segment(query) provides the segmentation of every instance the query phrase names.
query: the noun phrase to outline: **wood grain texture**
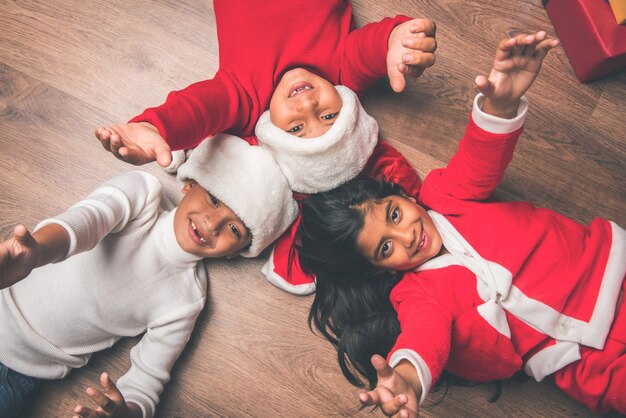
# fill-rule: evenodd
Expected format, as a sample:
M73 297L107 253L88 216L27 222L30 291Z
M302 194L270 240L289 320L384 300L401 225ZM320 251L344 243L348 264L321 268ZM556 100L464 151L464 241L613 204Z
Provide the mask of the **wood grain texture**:
M106 154L92 135L94 127L127 120L145 108L162 103L169 91L212 76L218 68L218 51L212 3L207 0L108 0L103 2L0 0L0 202L0 236L5 238L19 221L32 228L38 220L62 211L112 175L135 169ZM289 417L380 416L380 412L358 411L357 391L341 377L331 346L308 330L306 319L311 297L296 297L282 292L264 280L260 272L263 260L210 261L208 267L211 279L207 306L200 318L191 341L175 367L158 410L158 417ZM525 132L497 196L509 200L525 200L554 209L584 223L599 215L626 225L626 70L586 85L577 82L564 50L559 47L548 56L541 73L528 95L531 104ZM395 14L433 18L437 23L438 53L436 65L400 94L394 94L383 80L364 97L364 106L379 121L382 136L406 155L421 175L444 164L453 155L466 123L475 88L473 78L489 71L496 44L506 34L543 29L556 36L540 0L378 0L353 0L355 16L359 25ZM567 398L549 382L505 382L501 399L489 404L495 386L451 387L442 401L438 393L422 407L422 417L590 417L597 416ZM68 416L77 401L88 402L84 390L105 369L116 379L129 367L128 352L140 337L124 339L111 349L94 355L90 364L59 381L45 382L23 416L36 418ZM177 193L177 182L153 164L141 168L159 176L169 193Z

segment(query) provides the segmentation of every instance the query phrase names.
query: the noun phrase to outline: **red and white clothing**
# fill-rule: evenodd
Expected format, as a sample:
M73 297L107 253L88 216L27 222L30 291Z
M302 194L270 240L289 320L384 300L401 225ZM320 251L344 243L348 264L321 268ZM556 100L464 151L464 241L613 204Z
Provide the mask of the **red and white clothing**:
M206 138L219 133L229 133L242 137L253 145L259 144L253 133L258 119L267 108L275 88L284 73L292 68L305 67L336 85L343 85L360 94L377 80L387 75L386 62L389 36L394 27L410 19L404 15L386 19L355 29L351 3L346 0L305 1L266 0L261 7L251 0L216 0L214 5L219 45L220 68L213 78L193 84L183 90L170 93L165 103L160 106L146 110L130 122L149 122L157 128L173 150L191 148ZM315 290L314 278L302 272L296 257L290 257L294 234L299 222L297 221L277 241L263 271L269 281L286 291L297 294L309 294ZM410 163L390 145L379 142L362 174L398 182L409 195L417 196L421 182Z
M207 137L220 133L228 133L242 137L253 135L257 120L268 107L275 88L284 73L290 69L301 67L306 68L336 85L343 85L360 94L377 80L387 75L386 62L389 35L395 26L410 19L404 15L386 19L355 29L351 3L346 0L309 1L305 0L264 0L261 6L252 0L215 0L214 7L219 45L220 67L213 78L193 84L182 90L170 93L165 103L160 106L146 110L130 122L148 122L155 126L173 150L192 148ZM256 138L244 138L255 144Z
M523 367L527 373L538 380L568 367L575 367L583 351L604 349L615 316L618 298L626 273L626 231L614 223L597 218L588 225L582 225L550 210L535 207L525 202L494 202L487 200L499 183L512 156L523 123L524 103L517 119L512 122L491 117L486 124L476 100L467 130L456 154L445 169L434 170L425 179L419 197L420 203L427 207L449 253L430 260L413 272L407 273L391 292L390 300L397 312L402 331L389 357L392 366L406 358L416 367L423 389L423 399L444 368L452 373L472 380L485 381L507 378ZM624 409L626 393L626 367L622 367L607 390L621 394L621 399L599 400L567 392L594 410ZM568 379L582 393L602 391L606 388L584 388L586 382Z

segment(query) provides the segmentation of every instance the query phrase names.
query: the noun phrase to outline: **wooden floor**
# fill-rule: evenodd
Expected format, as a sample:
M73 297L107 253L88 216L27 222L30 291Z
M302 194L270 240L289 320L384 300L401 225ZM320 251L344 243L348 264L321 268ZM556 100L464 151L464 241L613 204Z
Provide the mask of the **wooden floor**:
M0 236L7 237L15 223L23 222L32 228L39 219L58 213L110 176L133 169L104 152L92 134L94 127L127 120L148 106L161 103L168 92L213 75L218 65L214 17L210 0L158 0L56 1L0 0ZM374 416L368 411L358 412L357 390L342 379L331 347L308 330L306 320L310 297L294 297L268 284L259 271L262 259L211 262L209 302L161 400L158 417L289 417ZM498 195L501 199L526 199L586 222L599 215L626 224L626 71L586 85L577 82L565 53L560 47L548 57L539 78L528 95L531 105L525 132ZM404 152L422 175L449 160L464 130L475 89L473 77L490 69L494 48L503 35L542 29L556 35L540 0L354 0L354 10L359 25L393 14L432 17L438 24L438 56L436 65L400 95L393 94L383 82L364 99L365 108L378 119L383 137ZM441 403L425 402L421 415L428 417L589 417L596 416L567 398L549 383L505 383L502 398L489 404L494 386L452 387ZM23 416L28 417L67 417L77 401L87 401L83 391L105 369L116 379L128 368L128 351L138 339L128 339L106 352L96 354L90 364L60 381L46 382ZM172 192L176 182L153 164L143 168L158 175Z

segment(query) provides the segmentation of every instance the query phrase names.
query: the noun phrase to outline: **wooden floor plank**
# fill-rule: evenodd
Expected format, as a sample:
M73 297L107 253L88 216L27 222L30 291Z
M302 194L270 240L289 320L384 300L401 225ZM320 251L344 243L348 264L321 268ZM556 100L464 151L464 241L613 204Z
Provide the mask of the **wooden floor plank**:
M109 0L105 2L0 0L0 176L0 237L7 237L15 224L24 221L30 228L39 220L63 210L107 178L134 169L105 153L93 136L93 128L102 124L126 121L146 107L162 103L169 91L212 76L218 67L218 51L212 2L205 0ZM189 344L175 368L158 410L157 417L288 417L373 416L368 410L358 411L357 391L341 377L332 347L308 330L306 319L312 297L296 297L280 291L265 280L259 271L264 259L213 262L207 263L211 278L207 304ZM562 47L550 53L538 79L529 92L530 109L526 129L497 197L509 200L525 199L585 222L598 215L626 224L626 70L589 84L578 83ZM504 35L542 29L556 35L540 0L354 0L354 14L359 25L396 13L433 18L437 23L438 53L436 65L399 95L391 92L385 81L379 83L363 98L364 107L378 120L382 136L405 154L422 176L450 159L465 128L475 90L473 77L489 72L496 44ZM596 417L561 393L549 382L505 382L502 396L496 403L489 403L495 386L451 387L442 401L428 400L421 410L424 417ZM77 401L88 401L83 391L105 369L116 379L129 367L128 352L139 337L123 340L111 349L94 355L90 364L61 380L44 383L23 418L66 417ZM152 164L141 168L159 176L170 194L179 196L175 179Z

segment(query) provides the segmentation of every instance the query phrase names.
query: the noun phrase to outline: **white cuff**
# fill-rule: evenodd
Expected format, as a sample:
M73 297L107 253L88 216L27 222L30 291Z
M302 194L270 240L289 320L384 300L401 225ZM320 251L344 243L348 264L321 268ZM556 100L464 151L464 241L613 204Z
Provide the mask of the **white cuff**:
M485 96L481 93L476 95L473 104L472 117L477 126L486 131L496 134L507 134L515 131L522 127L524 124L528 108L528 101L525 96L521 97L516 117L512 119L501 118L486 113L481 110L485 99Z
M419 403L421 405L430 391L432 384L432 377L430 370L421 356L414 351L409 349L400 349L393 353L389 362L391 367L395 367L402 360L408 360L416 369L422 389L422 391Z

